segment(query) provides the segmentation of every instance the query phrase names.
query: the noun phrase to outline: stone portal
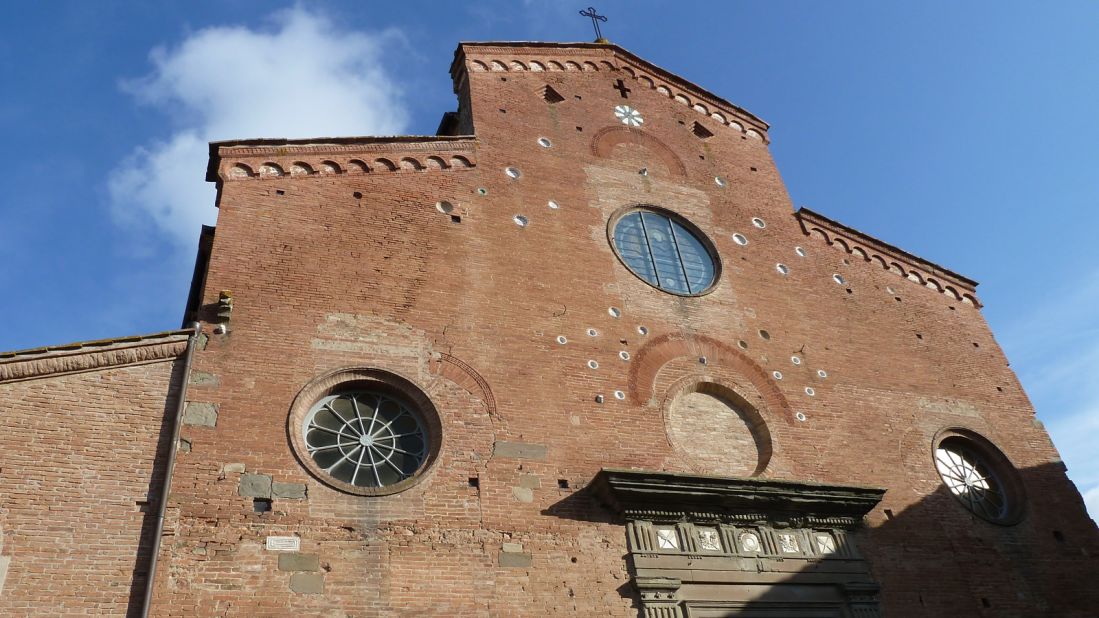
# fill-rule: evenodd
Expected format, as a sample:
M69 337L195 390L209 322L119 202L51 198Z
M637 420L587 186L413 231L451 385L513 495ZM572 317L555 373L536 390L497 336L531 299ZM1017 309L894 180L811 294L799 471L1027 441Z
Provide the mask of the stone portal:
M797 482L610 469L602 469L591 485L599 498L625 518L632 580L639 593L644 618L714 618L723 617L871 618L880 616L876 585L850 534L885 494L882 489Z

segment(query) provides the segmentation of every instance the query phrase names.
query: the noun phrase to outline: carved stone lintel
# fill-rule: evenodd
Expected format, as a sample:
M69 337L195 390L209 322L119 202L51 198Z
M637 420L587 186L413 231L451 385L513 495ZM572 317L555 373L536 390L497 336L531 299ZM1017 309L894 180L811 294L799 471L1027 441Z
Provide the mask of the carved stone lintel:
M825 604L855 618L880 618L879 590L847 531L858 527L866 513L879 502L885 491L877 488L784 480L709 476L642 470L602 469L590 486L595 495L624 518L634 585L638 589L643 618L683 618L687 615L727 615L744 608L760 608L760 615L787 615L786 610L811 612ZM690 572L689 585L680 586L684 572Z
M828 527L852 528L861 523L863 516L880 501L886 490L877 488L788 481L681 474L665 472L603 468L593 481L592 488L598 498L613 509L631 519L646 519L654 521L739 521L764 518L772 523L781 522L782 527L802 527L827 523Z

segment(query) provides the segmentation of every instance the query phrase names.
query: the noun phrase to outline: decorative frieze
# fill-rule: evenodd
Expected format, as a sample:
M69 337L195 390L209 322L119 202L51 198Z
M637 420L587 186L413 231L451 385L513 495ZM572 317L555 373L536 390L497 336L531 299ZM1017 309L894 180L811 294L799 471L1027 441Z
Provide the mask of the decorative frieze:
M722 556L748 558L797 558L828 560L855 559L860 558L853 544L848 541L847 531L836 528L786 528L769 525L746 526L720 525L715 526L699 525L692 522L658 522L643 520L630 520L627 524L628 546L632 552L654 555Z
M975 294L976 282L876 239L805 208L800 208L796 214L805 235L822 239L825 243L910 281L941 293L954 300L979 308L981 304Z
M4 353L0 353L0 383L89 371L172 359L184 354L191 331L171 331L149 335L93 341Z
M641 59L617 45L603 44L535 44L523 43L514 45L465 43L460 47L459 54L451 70L457 92L469 78L466 72L621 72L633 79L635 83L668 98L706 117L712 122L737 132L745 138L768 142L766 122L694 84Z
M379 174L434 171L457 171L473 169L476 165L474 139L469 137L428 136L419 138L361 138L332 143L322 140L261 140L211 143L211 159L207 180L233 181L290 177L301 178L343 175Z

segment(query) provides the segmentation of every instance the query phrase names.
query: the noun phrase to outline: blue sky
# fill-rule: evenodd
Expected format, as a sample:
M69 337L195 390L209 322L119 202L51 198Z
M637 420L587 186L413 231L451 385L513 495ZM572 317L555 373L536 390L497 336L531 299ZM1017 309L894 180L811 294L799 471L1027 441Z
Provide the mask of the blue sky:
M1095 514L1099 509L1099 325L1099 265L1092 231L1099 226L1099 2L634 2L607 1L598 6L610 19L603 31L614 42L756 113L772 124L773 152L794 201L980 281L985 314ZM214 222L213 188L203 181L205 141L213 139L434 132L441 114L456 107L447 71L458 40L591 40L590 22L575 13L583 6L554 1L459 3L313 2L299 5L237 0L222 2L63 2L10 5L0 29L0 164L5 180L0 206L0 278L1 351L179 327L200 222Z

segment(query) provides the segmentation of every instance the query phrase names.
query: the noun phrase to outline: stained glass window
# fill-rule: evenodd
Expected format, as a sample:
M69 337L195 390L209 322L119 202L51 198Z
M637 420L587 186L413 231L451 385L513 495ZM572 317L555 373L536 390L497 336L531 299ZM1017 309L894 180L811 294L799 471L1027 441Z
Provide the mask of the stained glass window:
M698 237L682 223L672 216L652 210L635 210L621 217L614 226L613 236L615 248L628 268L638 276L655 287L675 294L686 295L700 294L712 286L716 275L716 265L710 252Z

